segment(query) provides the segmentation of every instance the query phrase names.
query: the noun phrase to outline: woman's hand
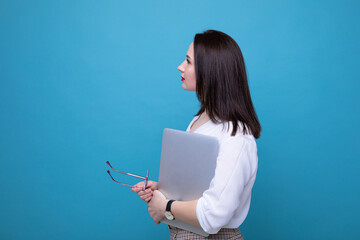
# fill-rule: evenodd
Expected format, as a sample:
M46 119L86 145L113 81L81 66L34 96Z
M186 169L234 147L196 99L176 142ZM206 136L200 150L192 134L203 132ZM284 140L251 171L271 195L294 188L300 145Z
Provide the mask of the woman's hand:
M144 185L144 182L142 181L133 186L131 189L132 192L136 192L139 196L140 198L146 202L148 202L152 199L153 195L153 191L157 190L158 188L158 183L153 181L148 181L147 185L145 190L142 190Z
M148 210L150 215L153 219L155 223L156 224L160 224L160 221L164 218L165 214L166 205L168 201L165 197L160 191L156 190L153 192L153 196L151 200L148 204Z

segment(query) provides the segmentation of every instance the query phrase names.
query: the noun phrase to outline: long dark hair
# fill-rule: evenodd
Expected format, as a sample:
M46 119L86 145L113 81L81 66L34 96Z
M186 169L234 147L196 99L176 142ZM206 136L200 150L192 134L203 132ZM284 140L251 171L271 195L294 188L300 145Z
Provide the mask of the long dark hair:
M209 117L214 123L220 122L216 118L222 121L228 121L233 123L233 129L231 135L234 137L239 127L239 120L243 128L243 134L251 134L256 138L260 138L261 127L250 96L245 65L241 50L236 42L228 35L222 32L214 30L208 30L204 32L196 34L194 38L194 51L195 63L196 85L196 95L202 107L195 116L198 116L206 110Z

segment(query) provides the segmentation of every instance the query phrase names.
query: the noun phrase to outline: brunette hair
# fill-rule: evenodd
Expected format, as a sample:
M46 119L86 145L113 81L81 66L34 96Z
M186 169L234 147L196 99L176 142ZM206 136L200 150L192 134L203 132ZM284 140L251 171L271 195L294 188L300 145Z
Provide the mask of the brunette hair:
M196 34L194 38L194 51L195 63L196 85L196 94L201 106L199 112L194 116L198 116L206 110L207 114L214 123L225 121L232 122L233 127L231 136L235 136L239 126L238 122L240 121L243 128L243 134L251 134L256 138L260 138L261 126L254 108L252 102L248 85L245 63L240 49L237 43L228 35L222 32L214 30L208 30L204 32Z

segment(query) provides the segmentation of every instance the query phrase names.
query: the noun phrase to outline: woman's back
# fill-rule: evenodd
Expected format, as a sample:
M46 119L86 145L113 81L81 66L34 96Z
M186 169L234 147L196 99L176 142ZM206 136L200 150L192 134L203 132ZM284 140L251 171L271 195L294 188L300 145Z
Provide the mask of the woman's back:
M209 189L205 191L203 195L199 200L196 209L196 214L200 224L207 233L216 233L222 228L237 228L245 219L248 213L250 205L251 192L255 179L258 165L257 148L255 138L250 134L244 135L241 128L238 129L235 136L231 136L233 127L231 122L215 123L209 120L194 131L195 133L207 135L216 137L219 142L219 154L214 178L211 181ZM187 132L189 132L191 125L199 118L195 116L187 128Z

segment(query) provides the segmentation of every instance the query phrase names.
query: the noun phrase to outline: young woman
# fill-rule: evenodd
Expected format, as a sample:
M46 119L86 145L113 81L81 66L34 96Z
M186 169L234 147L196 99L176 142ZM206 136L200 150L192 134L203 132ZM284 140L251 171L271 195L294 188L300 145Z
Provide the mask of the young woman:
M190 45L185 60L178 68L181 73L182 86L184 90L195 91L201 106L198 112L187 128L187 132L194 132L217 137L219 141L219 153L215 173L209 187L200 198L192 201L170 201L159 191L157 182L149 181L146 191L142 191L143 182L135 185L131 190L139 195L141 199L148 203L148 208L150 215L157 225L165 216L165 210L170 207L170 211L174 218L197 226L201 226L204 231L210 234L208 239L243 239L238 228L246 218L249 210L252 188L255 180L258 164L257 149L255 139L260 137L261 127L252 103L247 78L244 60L240 49L236 42L226 34L212 29L195 35L194 40ZM171 227L170 234L171 239L207 239L199 235L177 228Z

